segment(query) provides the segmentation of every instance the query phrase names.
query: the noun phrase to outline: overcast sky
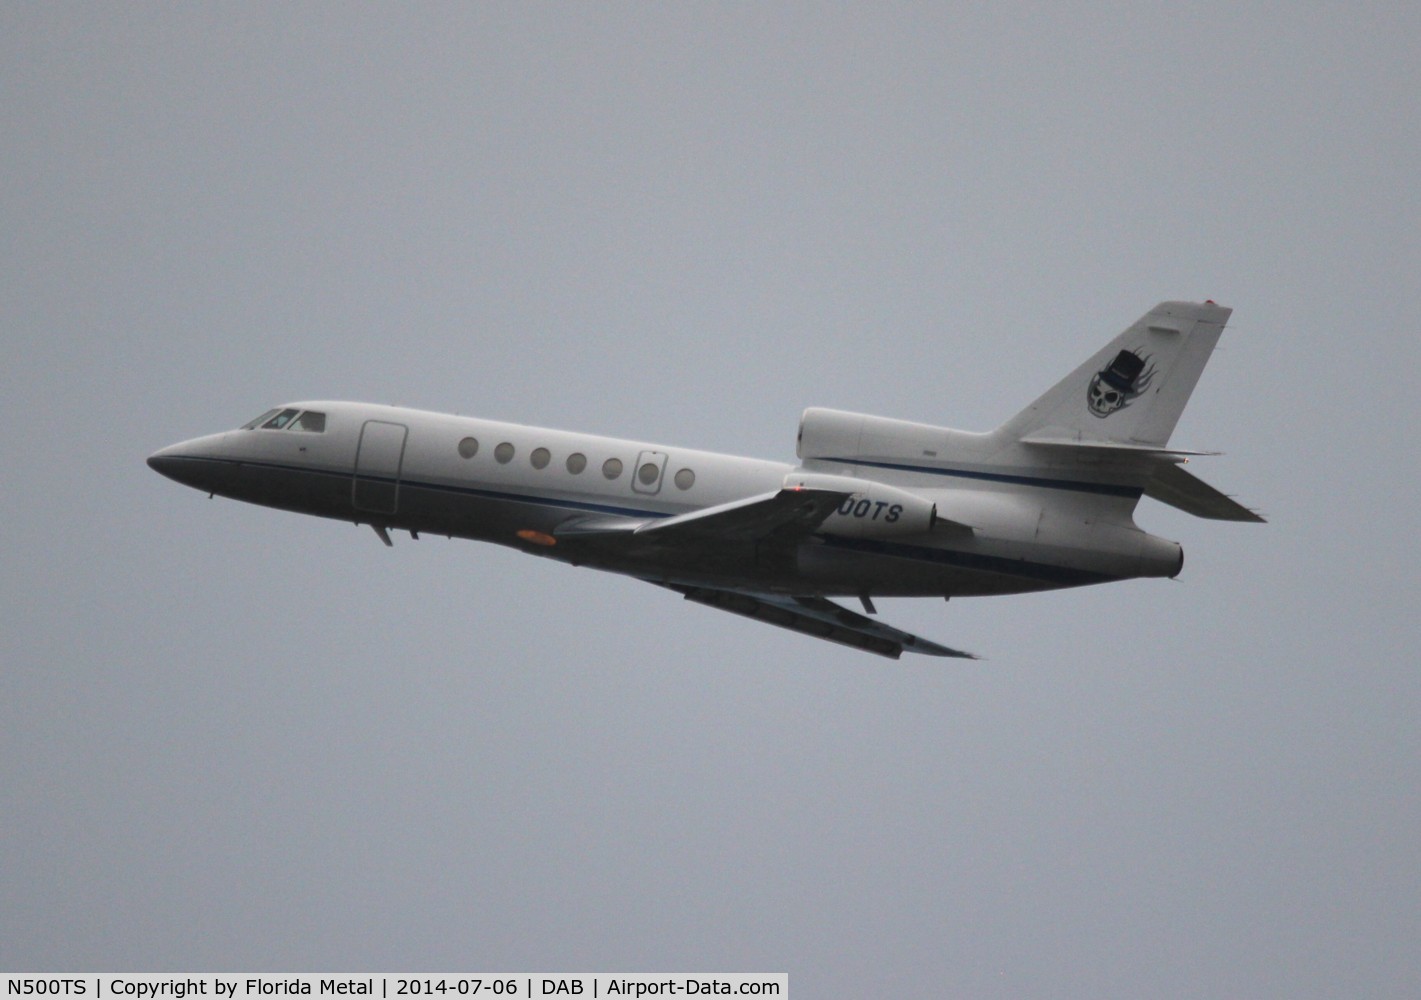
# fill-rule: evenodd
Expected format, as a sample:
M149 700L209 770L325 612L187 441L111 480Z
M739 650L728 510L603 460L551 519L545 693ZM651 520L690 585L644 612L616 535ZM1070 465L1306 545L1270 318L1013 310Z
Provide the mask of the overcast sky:
M10 4L0 8L0 398L6 431L0 493L0 968L67 970L787 971L796 996L1413 997L1421 993L1421 673L1418 669L1417 273L1421 271L1421 16L1413 5L206 5ZM689 604L647 585L469 543L401 537L390 551L367 529L208 498L151 473L143 458L164 444L237 425L281 400L328 397L390 402L788 461L802 408L822 404L981 431L1007 418L1162 298L1215 299L1236 311L1173 442L1226 453L1190 470L1269 515L1268 526L1210 523L1143 500L1139 523L1185 545L1183 577L1024 597L878 602L884 620L989 659L887 661Z

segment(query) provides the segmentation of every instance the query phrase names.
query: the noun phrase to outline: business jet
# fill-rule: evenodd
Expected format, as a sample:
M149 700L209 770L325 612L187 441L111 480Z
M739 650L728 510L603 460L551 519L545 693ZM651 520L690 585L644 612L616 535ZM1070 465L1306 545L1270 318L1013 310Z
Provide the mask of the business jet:
M798 429L797 465L368 403L315 401L276 406L240 428L164 447L147 460L153 470L211 495L370 526L387 546L395 530L492 542L561 561L632 576L682 594L694 602L888 657L909 653L976 657L877 621L874 597L1002 595L1180 573L1182 546L1137 528L1132 514L1142 495L1209 519L1256 522L1264 519L1181 468L1196 453L1169 448L1167 442L1232 311L1212 303L1162 302L1025 409L991 432L976 433L823 408L805 410ZM835 602L833 597L859 600L864 615Z

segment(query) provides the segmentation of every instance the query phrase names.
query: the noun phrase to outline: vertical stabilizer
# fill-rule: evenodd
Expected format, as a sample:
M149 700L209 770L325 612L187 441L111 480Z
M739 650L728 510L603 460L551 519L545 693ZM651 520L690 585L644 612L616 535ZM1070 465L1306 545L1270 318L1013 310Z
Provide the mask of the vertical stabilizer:
M999 432L1016 438L1063 443L1071 441L1162 447L1166 444L1232 311L1212 303L1162 302L1041 397L1002 426Z

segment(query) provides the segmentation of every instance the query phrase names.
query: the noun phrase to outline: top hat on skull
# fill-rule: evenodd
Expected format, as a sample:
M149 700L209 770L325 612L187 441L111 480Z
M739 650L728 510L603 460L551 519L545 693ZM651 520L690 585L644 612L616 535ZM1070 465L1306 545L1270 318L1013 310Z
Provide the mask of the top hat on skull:
M1108 367L1093 376L1088 389L1087 401L1091 413L1098 417L1106 417L1127 405L1133 399L1145 390L1154 375L1153 367L1145 371L1147 359L1129 350L1121 350Z

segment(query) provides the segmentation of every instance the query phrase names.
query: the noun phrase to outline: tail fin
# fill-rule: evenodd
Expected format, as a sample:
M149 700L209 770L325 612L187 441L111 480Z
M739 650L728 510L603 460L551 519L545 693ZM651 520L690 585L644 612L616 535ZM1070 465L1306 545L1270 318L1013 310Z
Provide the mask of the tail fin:
M1037 443L1103 443L1150 448L1164 448L1232 311L1212 303L1163 302L1147 313L1072 373L999 429L1000 434Z

